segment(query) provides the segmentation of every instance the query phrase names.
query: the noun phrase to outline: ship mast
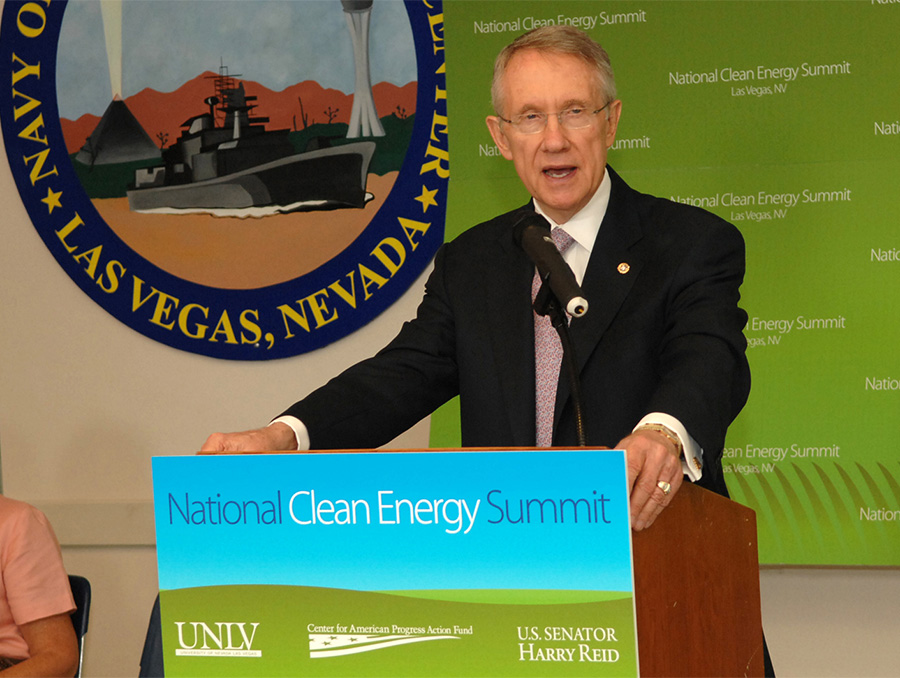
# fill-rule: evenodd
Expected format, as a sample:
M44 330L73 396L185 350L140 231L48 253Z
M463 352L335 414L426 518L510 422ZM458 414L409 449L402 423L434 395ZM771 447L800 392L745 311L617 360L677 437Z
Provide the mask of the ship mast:
M258 98L254 95L246 95L243 84L239 79L242 74L230 74L227 66L220 62L219 70L217 75L211 76L214 81L215 96L205 100L216 113L216 124L224 128L231 127L233 131L232 135L233 139L241 138L243 129L255 123L264 124L269 122L269 118L254 116L252 112L257 106L254 102Z

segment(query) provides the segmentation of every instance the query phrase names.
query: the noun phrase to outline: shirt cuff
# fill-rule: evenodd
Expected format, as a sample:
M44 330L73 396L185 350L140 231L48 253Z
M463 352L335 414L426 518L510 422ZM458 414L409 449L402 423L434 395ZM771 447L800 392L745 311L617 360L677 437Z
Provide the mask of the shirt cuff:
M672 430L678 437L682 444L683 449L682 466L684 474L693 482L697 482L702 477L703 451L699 445L688 433L686 429L678 419L670 415L663 413L654 412L643 417L638 423L634 430L645 424L649 423L662 425Z
M283 423L290 427L294 433L298 451L306 451L310 449L310 444L309 433L304 423L295 417L289 416L281 416L270 422L269 426L276 423Z

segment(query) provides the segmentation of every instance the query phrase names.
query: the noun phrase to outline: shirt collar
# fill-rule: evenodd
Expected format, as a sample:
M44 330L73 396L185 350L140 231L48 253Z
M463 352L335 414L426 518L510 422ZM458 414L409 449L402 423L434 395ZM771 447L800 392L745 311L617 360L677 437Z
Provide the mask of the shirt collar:
M564 226L567 233L582 247L591 253L601 223L607 211L611 190L611 181L609 171L605 171L603 180L595 193L587 204L569 220L563 224L557 223L543 211L537 201L533 201L535 211L546 218L553 228Z

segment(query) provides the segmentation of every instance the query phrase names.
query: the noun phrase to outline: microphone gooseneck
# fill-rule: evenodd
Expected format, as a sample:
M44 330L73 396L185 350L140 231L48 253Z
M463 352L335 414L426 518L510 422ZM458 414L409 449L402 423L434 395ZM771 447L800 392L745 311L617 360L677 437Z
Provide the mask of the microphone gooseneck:
M572 317L582 317L587 311L588 305L570 267L565 262L550 235L550 227L547 219L528 209L514 226L514 240L525 252L536 266L542 284L533 305L535 312L540 315L546 315L559 336L563 351L562 362L570 384L576 437L579 446L584 447L587 443L583 404L574 346L569 335L569 330L563 309Z

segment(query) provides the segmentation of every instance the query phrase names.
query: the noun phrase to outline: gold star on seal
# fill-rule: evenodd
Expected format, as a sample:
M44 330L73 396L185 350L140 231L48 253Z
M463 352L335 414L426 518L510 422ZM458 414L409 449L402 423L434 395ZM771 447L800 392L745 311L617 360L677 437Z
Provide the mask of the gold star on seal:
M51 214L56 207L62 207L60 200L62 193L53 191L52 188L48 188L47 196L40 201L47 205L49 214Z
M437 206L438 204L434 197L438 194L438 189L432 190L428 190L426 186L423 185L422 190L422 195L413 199L422 203L423 207L423 213L426 212L429 206Z

